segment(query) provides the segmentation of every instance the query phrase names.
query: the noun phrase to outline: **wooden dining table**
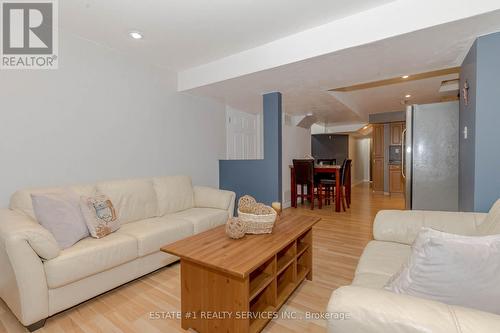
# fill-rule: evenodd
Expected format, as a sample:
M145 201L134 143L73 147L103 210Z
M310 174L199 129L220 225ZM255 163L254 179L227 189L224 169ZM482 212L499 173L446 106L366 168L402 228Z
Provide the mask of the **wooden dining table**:
M341 166L339 165L314 165L314 175L320 174L335 175L336 182L335 183L335 211L340 213L340 207L341 203L339 194L341 190L340 174ZM296 199L297 186L295 182L295 171L293 165L289 165L291 173L291 203L292 207L297 208L297 197ZM351 182L349 176L346 183L346 200L350 203L350 192Z

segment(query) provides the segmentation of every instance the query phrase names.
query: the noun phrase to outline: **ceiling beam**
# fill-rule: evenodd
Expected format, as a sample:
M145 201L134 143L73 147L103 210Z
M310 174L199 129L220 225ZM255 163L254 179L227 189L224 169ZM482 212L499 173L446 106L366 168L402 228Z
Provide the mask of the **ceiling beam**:
M459 100L459 96L457 95L452 95L450 96L446 96L441 98L441 102L459 101L457 100Z
M343 92L349 92L373 88L390 85L402 83L419 80L447 75L460 73L460 67L453 67L451 68L410 75L407 78L399 77L376 81L354 85L346 87L331 89L328 91Z

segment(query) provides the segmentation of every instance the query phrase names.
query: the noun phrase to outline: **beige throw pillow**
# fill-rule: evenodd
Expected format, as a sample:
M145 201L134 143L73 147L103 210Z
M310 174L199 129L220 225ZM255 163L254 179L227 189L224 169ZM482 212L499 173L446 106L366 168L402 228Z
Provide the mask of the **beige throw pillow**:
M104 195L95 195L97 196L88 197L82 196L80 202L81 210L86 222L89 231L92 237L97 238L101 238L106 236L119 229L120 227L120 222L114 206L110 199Z
M484 222L479 226L477 231L477 235L484 236L489 235L500 234L500 200L499 198L491 208Z

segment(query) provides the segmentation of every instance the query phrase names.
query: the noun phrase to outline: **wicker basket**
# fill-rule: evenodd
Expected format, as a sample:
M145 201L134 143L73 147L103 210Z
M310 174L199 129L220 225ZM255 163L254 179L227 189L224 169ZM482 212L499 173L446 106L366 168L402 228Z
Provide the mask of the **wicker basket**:
M277 214L274 210L272 214L260 215L250 214L241 212L238 209L238 215L240 220L246 224L246 234L264 234L271 233L277 217Z

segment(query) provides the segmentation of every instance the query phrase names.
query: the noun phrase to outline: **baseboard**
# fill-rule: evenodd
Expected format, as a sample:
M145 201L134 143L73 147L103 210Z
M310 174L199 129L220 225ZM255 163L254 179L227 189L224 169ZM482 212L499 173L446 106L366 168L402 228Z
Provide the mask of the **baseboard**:
M353 182L352 182L351 186L353 187L358 185L366 183L370 183L370 181L368 180L357 180Z

